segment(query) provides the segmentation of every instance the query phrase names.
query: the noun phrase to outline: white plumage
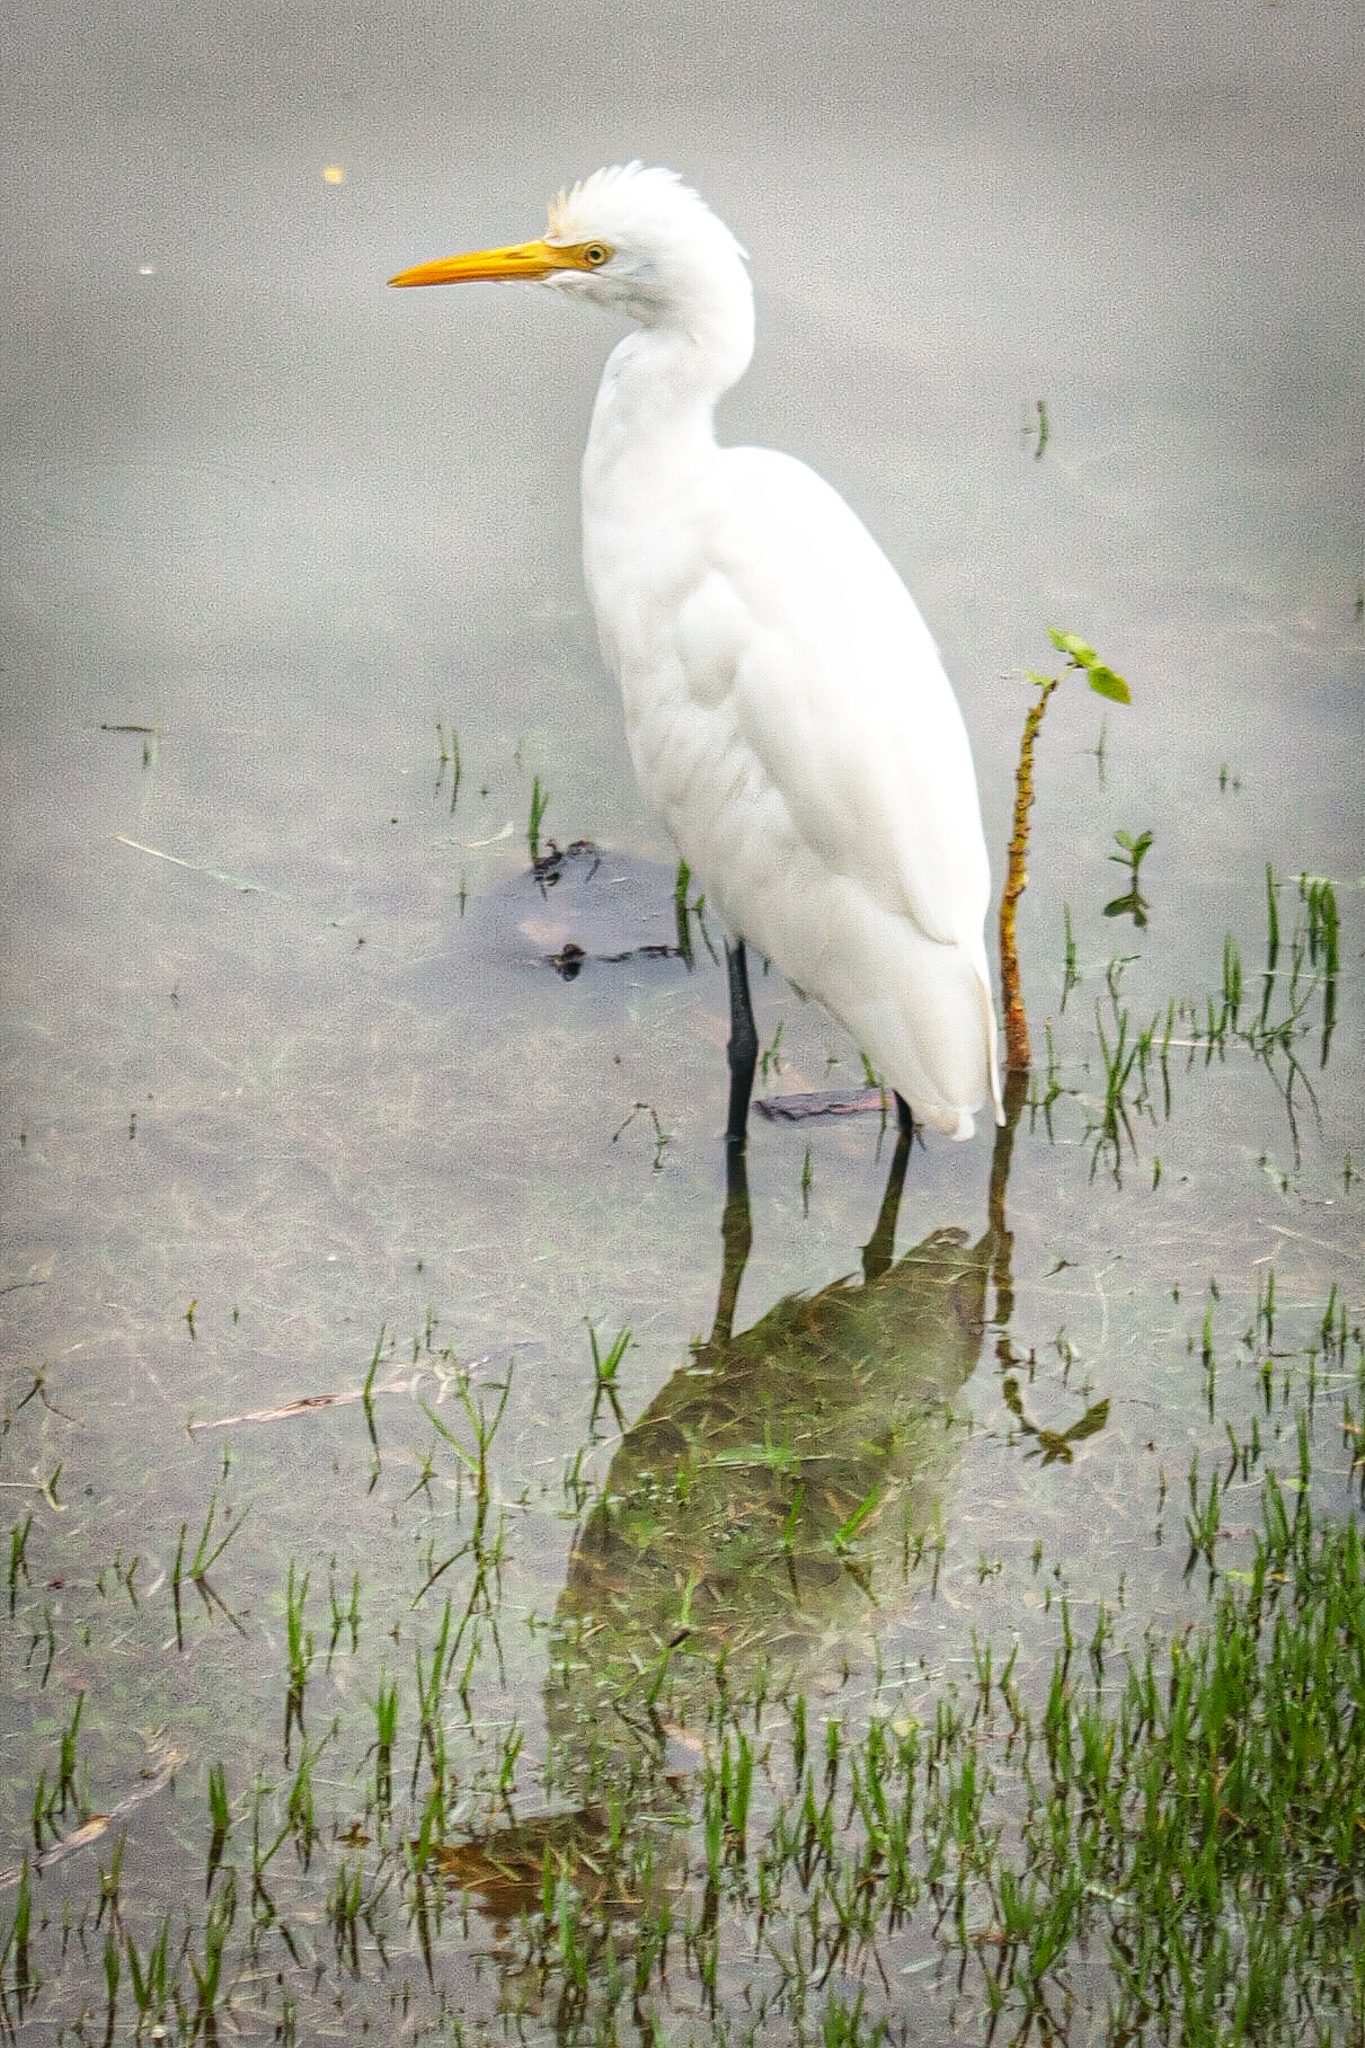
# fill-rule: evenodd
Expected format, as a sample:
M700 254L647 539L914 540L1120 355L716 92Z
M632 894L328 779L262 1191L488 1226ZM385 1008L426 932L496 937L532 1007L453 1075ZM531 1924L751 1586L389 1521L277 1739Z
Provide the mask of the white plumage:
M522 276L627 312L640 324L611 354L594 410L582 471L585 572L606 659L620 684L629 746L641 788L726 925L832 1012L922 1121L957 1138L972 1135L974 1111L999 1104L994 1015L982 929L991 889L974 774L963 719L929 633L905 586L860 521L829 486L798 460L768 450L717 446L712 408L748 367L753 345L753 296L742 251L726 226L672 173L635 164L600 171L553 202L545 240L426 264L393 280L401 285Z

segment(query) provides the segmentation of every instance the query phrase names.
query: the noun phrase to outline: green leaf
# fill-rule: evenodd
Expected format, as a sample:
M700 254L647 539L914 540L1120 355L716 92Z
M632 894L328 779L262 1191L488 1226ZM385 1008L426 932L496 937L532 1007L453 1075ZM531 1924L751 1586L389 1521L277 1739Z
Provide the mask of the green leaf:
M1055 647L1069 656L1076 665L1090 669L1097 664L1098 658L1093 648L1077 635L1048 627L1049 636Z
M1087 679L1091 689L1109 700L1124 704L1131 704L1131 693L1126 680L1104 664L1096 662L1093 666L1088 666Z
M1129 688L1124 679L1100 660L1093 648L1077 635L1048 627L1049 636L1055 646L1069 657L1073 665L1085 670L1090 688L1108 700L1126 704L1132 703Z
M1148 922L1148 902L1135 888L1122 896L1113 899L1105 905L1102 914L1107 918L1129 915L1138 929L1145 929Z
M874 1487L835 1534L833 1541L836 1549L841 1550L853 1540L879 1505L886 1488L884 1483Z
M1064 1432L1064 1441L1071 1444L1081 1441L1103 1430L1107 1423L1109 1412L1109 1400L1105 1398L1088 1408L1082 1418Z

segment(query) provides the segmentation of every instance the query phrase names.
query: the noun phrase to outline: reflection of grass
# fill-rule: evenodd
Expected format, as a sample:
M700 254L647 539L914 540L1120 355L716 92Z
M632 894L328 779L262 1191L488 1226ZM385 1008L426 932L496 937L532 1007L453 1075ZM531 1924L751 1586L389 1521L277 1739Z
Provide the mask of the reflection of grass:
M1150 905L1141 893L1139 880L1141 865L1153 842L1153 832L1145 831L1135 836L1121 830L1114 834L1121 851L1107 856L1111 861L1126 869L1130 884L1122 894L1104 905L1103 915L1108 918L1129 915L1137 929L1145 929Z

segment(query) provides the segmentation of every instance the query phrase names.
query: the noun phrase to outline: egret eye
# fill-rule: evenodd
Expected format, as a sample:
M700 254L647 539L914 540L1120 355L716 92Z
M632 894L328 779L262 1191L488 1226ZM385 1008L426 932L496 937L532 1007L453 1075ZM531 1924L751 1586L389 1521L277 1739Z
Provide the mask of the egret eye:
M607 247L599 243L592 243L585 246L581 253L581 259L586 268L599 268L608 261L611 253Z

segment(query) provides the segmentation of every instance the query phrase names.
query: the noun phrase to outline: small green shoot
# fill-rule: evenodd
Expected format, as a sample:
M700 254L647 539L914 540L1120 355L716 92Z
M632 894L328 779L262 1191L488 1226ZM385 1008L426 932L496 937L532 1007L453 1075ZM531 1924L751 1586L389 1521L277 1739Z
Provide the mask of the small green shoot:
M375 1758L375 1802L380 1814L387 1814L392 1804L392 1756L397 1734L399 1699L397 1682L391 1680L381 1671L376 1699L372 1703L377 1735L371 1751Z
M9 1612L12 1618L15 1614L19 1579L21 1575L26 1583L30 1580L26 1552L28 1539L32 1529L34 1517L30 1510L23 1523L12 1526L10 1538L8 1572Z
M1323 1014L1320 1064L1325 1067L1335 1026L1337 987L1339 971L1339 917L1334 886L1328 878L1300 876L1299 893L1307 911L1308 923L1307 937L1309 962L1323 977Z
M858 1535L870 1520L880 1505L885 1489L885 1485L877 1485L863 1498L834 1534L833 1543L836 1550L843 1553L853 1545Z
M602 1400L606 1397L619 1427L625 1427L617 1390L617 1377L620 1364L631 1341L630 1329L620 1330L605 1354L601 1349L594 1325L587 1323L594 1374L594 1399L590 1425L595 1424Z
M327 1667L329 1672L343 1631L349 1631L351 1655L355 1655L359 1646L360 1611L360 1572L358 1566L353 1573L349 1601L343 1606L338 1594L335 1578L335 1559L329 1569L329 1598L332 1628L327 1654Z
M1097 783L1100 788L1104 788L1106 784L1108 718L1106 713L1101 719L1100 728L1095 747L1091 750L1097 765Z
M533 785L528 825L528 846L531 863L535 865L541 858L540 832L549 800L549 793L542 785L537 774L533 779Z
M492 1496L489 1458L495 1437L505 1411L511 1388L511 1369L505 1381L489 1383L486 1389L498 1395L491 1414L482 1396L476 1401L471 1391L468 1374L462 1371L453 1381L454 1390L469 1423L474 1439L474 1450L469 1450L425 1401L418 1403L441 1438L455 1453L463 1469L474 1482L475 1514L471 1542L476 1551L482 1540Z
M1069 905L1063 904L1064 937L1064 967L1059 1011L1064 1014L1071 991L1079 985L1080 975L1077 963L1077 951Z
M69 1808L80 1813L81 1804L76 1785L77 1744L86 1695L82 1690L77 1695L71 1719L61 1736L60 1747L59 1778L57 1790L57 1810L64 1815Z
M688 895L691 879L690 867L680 856L676 875L673 895L678 952L690 969L693 961L693 955Z
M656 1110L652 1104L638 1100L612 1135L611 1143L616 1144L637 1117L643 1115L648 1117L652 1126L654 1146L653 1171L662 1172L666 1149L671 1141L670 1135L664 1130Z
M210 1766L208 1781L208 1801L212 1826L212 1833L207 1858L205 1889L206 1895L211 1891L214 1878L220 1866L223 1852L231 1827L231 1816L224 1767L219 1761Z
M288 1669L283 1746L284 1761L288 1766L292 1761L292 1736L296 1729L306 1748L305 1714L305 1696L314 1655L314 1636L306 1626L305 1616L310 1574L306 1572L297 1578L295 1562L290 1559L286 1599L286 1638Z
M387 1331L385 1325L381 1323L362 1391L362 1406L371 1448L371 1465L369 1491L373 1492L380 1475L382 1463L378 1441L373 1390L378 1366L383 1353Z
M216 1606L240 1634L246 1634L243 1625L210 1583L208 1573L240 1529L246 1517L245 1509L233 1521L230 1512L224 1518L223 1532L215 1544L212 1540L219 1497L215 1487L192 1561L185 1565L185 1550L189 1524L181 1523L171 1580L177 1647L184 1652L182 1589L186 1581L193 1584L210 1616Z
M1041 459L1050 437L1050 423L1045 400L1040 396L1034 402L1032 418L1026 420L1021 432L1025 444L1033 443L1033 460Z
M101 722L98 729L104 733L133 735L142 737L141 763L144 770L152 768L158 759L162 734L161 726L141 723L119 723Z
M135 2002L143 2023L159 2024L171 2000L173 1979L170 1957L170 1920L168 1915L162 1918L156 1938L149 1945L145 1958L139 1958L132 1936L126 1936L126 1953Z
M435 792L438 796L442 790L447 768L449 768L451 781L449 808L451 815L455 811L462 775L461 749L458 734L452 723L448 730L439 719L436 726L439 750L438 773Z
M1103 914L1107 919L1128 915L1139 930L1147 927L1150 904L1140 891L1139 876L1142 863L1153 842L1153 833L1149 830L1135 836L1119 829L1114 835L1120 851L1107 857L1110 861L1126 869L1129 877L1129 888L1104 906Z

